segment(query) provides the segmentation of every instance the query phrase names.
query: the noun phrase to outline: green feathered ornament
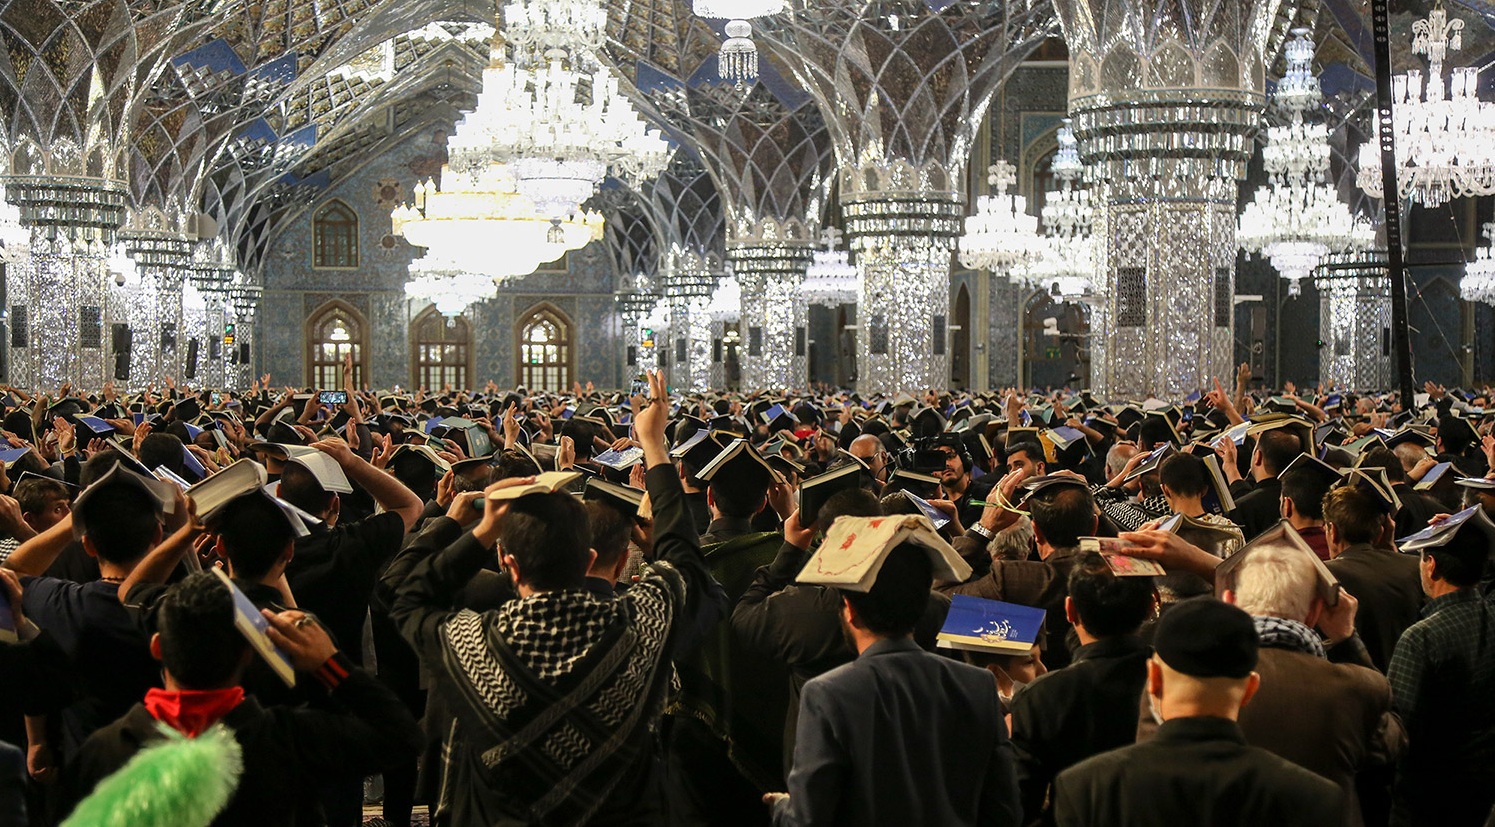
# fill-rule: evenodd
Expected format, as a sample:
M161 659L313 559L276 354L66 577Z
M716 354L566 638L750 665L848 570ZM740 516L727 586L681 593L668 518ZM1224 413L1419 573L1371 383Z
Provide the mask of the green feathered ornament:
M207 827L227 805L237 787L243 767L242 752L231 730L219 723L192 739L163 724L164 740L141 750L123 767L98 784L92 793L78 805L62 827Z

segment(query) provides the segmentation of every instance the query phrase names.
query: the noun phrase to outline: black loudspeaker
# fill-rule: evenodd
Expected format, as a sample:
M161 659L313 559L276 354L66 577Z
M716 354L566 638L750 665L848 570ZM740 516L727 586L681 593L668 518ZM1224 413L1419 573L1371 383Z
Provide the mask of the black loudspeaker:
M190 380L196 378L198 357L199 353L199 340L194 337L188 340L184 370L186 378Z
M112 347L114 355L114 379L124 381L129 380L133 333L129 326L122 323L114 323L112 327Z
M249 343L245 342L241 342L238 347L239 357L239 364L246 365L251 364L250 357L251 353Z
M27 314L29 310L25 304L11 306L11 348L27 348L29 332Z

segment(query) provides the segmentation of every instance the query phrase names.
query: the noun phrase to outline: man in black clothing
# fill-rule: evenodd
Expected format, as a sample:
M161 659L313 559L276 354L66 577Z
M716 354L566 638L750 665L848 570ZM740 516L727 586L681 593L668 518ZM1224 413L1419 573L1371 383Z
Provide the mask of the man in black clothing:
M785 523L784 540L771 564L757 569L754 580L733 609L731 624L732 637L746 649L789 667L789 709L785 718L783 747L786 771L792 761L801 688L810 679L856 659L856 653L844 635L840 617L842 601L840 593L831 587L793 583L809 557L812 538L818 528L827 530L839 516L882 516L881 504L869 490L859 488L835 493L821 506L815 526L800 526L798 511ZM934 650L936 636L943 623L951 601L946 596L930 592L928 609L915 629L914 638L924 649Z
M342 711L331 712L279 707L267 710L244 692L238 681L254 653L235 627L235 607L231 591L212 573L198 573L172 588L161 601L159 630L149 646L164 668L165 689L153 689L118 721L94 733L68 765L63 787L74 804L144 747L164 738L160 728L165 724L192 738L219 722L232 730L242 749L244 769L229 805L212 823L217 827L229 825L292 825L319 785L335 774L351 772L372 774L416 752L421 730L396 696L339 652L323 629L303 612L265 613L271 639L306 677L314 676Z
M299 606L315 614L355 662L362 663L361 640L369 599L379 573L398 551L405 533L412 527L423 509L420 500L402 483L355 455L342 440L328 439L312 446L334 459L351 485L363 488L385 511L352 524L338 524L341 502L339 495L325 489L314 474L296 463L287 462L278 485L277 496L322 520L322 524L313 527L310 535L299 539L284 573Z
M1177 603L1159 621L1154 638L1156 653L1147 663L1147 688L1155 713L1163 721L1155 739L1094 756L1058 774L1054 788L1055 822L1062 827L1127 827L1197 825L1254 827L1258 825L1321 827L1340 823L1344 796L1334 783L1259 748L1248 746L1235 719L1260 684L1255 671L1259 635L1247 613L1208 596Z
M433 675L432 688L454 712L446 722L441 766L442 794L433 806L433 823L440 825L544 823L658 823L661 817L654 761L655 735L682 629L720 616L726 607L712 600L709 578L664 441L667 396L662 375L653 375L648 402L639 399L634 425L647 463L646 484L655 515L654 559L622 597L604 599L585 588L592 537L580 506L570 494L533 495L489 504L476 528L436 554L422 536L407 553L423 555L398 587L391 614ZM495 542L502 547L501 559L523 598L482 614L454 607L455 593L492 557ZM451 532L452 520L439 518L426 533ZM530 480L503 480L494 487L507 487ZM454 506L472 504L472 495L464 494Z
M1388 669L1398 640L1406 629L1418 621L1424 598L1416 558L1391 550L1388 536L1392 525L1388 515L1370 494L1356 486L1345 485L1332 490L1325 496L1323 505L1330 558L1326 565L1345 589L1359 600L1354 624L1375 667L1383 673Z
M1281 520L1281 484L1277 476L1303 451L1302 440L1297 434L1284 427L1261 432L1258 436L1250 467L1254 483L1237 478L1235 448L1228 439L1215 449L1220 453L1224 473L1230 482L1230 491L1237 507L1225 516L1241 527L1247 543Z
M1383 468L1401 505L1395 517L1395 538L1407 537L1424 529L1435 515L1446 510L1441 504L1423 492L1415 490L1407 481L1407 473L1428 457L1421 444L1416 442L1403 442L1394 450L1377 447L1368 452L1357 467L1366 468Z
M17 549L4 564L23 577L25 613L48 632L70 659L79 683L80 699L61 712L61 728L51 727L53 737L31 743L33 774L48 763L47 753L74 750L91 732L117 718L149 688L160 684L158 670L148 651L147 642L118 598L119 586L152 547L162 539L162 503L153 489L157 482L145 480L116 463L81 495L72 514ZM86 552L98 560L102 578L86 584L40 576L74 535L75 522Z
M1141 625L1157 611L1158 599L1149 578L1116 577L1098 554L1087 554L1070 573L1065 612L1081 643L1069 667L1049 672L1017 693L1013 700L1011 730L1018 761L1018 773L1025 823L1041 821L1047 813L1050 787L1056 774L1091 756L1135 742L1135 715L1146 677L1150 648L1137 636Z

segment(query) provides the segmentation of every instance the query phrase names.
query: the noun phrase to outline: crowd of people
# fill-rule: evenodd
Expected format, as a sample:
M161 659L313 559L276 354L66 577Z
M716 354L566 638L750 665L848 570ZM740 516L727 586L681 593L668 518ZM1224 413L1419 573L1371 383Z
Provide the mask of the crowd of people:
M1495 539L1495 411L1489 393L1427 385L1419 395L1251 388L1249 370L1181 400L1102 400L1087 391L860 395L849 392L690 392L649 371L626 389L378 391L354 387L349 364L341 390L273 388L267 375L247 389L0 389L0 587L0 825L155 824L142 802L204 825L363 825L366 802L382 808L372 823L454 825L1495 825L1495 616L1489 595ZM938 539L892 547L860 587L823 585L822 541L837 522L889 518L933 528ZM963 595L1042 611L1037 637L999 650L940 646L952 602ZM947 583L935 569L934 544L971 573ZM159 771L164 756L201 744L183 763L194 771Z

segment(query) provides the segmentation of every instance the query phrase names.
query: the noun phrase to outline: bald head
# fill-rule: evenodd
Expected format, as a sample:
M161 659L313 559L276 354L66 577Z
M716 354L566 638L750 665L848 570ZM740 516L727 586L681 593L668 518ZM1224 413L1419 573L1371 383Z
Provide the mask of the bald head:
M869 434L864 434L855 438L851 443L848 449L849 453L865 461L869 460L883 450L883 444L877 436Z
M848 452L860 459L869 466L874 476L880 480L887 462L887 458L882 441L876 435L868 434L863 434L854 439L848 448Z

